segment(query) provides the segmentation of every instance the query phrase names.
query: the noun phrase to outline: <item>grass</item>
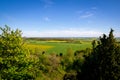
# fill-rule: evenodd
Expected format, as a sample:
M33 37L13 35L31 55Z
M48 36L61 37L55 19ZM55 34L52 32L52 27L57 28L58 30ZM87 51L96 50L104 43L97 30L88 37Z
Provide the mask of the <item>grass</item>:
M43 51L45 51L47 53L53 53L57 54L62 53L67 53L67 49L69 49L69 48L73 50L73 52L77 50L83 50L87 48L91 48L91 42L89 41L82 41L81 45L80 43L68 43L65 41L55 41L57 40L53 41L55 40L49 41L43 41L31 40L26 41L28 42L28 47L31 49L37 50L36 49L42 52Z

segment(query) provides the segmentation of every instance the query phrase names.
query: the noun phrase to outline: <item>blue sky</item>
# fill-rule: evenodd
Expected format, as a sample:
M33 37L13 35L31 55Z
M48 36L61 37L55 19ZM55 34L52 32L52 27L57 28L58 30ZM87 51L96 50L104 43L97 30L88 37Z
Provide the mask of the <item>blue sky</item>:
M103 33L108 34L108 33L110 30L110 28L112 28L116 31L114 33L116 37L120 37L120 0L0 0L0 26L3 27L4 27L5 24L9 26L13 29L19 28L18 29L22 30L23 34L23 36L30 37L98 37L102 35Z

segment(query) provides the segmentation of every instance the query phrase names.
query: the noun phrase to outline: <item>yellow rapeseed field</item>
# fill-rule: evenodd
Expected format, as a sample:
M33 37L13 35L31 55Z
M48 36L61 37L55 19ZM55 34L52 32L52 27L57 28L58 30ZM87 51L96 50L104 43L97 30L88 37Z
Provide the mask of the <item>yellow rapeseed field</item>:
M35 54L33 53L39 53L47 50L54 47L55 46L44 45L40 45L32 44L28 44L26 45L30 52L31 53Z

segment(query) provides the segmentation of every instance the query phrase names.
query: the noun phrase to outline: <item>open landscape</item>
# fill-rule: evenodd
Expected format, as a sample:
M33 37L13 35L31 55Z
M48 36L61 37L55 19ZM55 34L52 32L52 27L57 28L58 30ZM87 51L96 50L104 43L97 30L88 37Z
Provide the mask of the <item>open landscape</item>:
M40 52L38 53L46 52L44 53L49 54L53 53L58 54L62 53L65 54L67 53L67 49L72 49L73 51L74 52L78 50L85 50L87 48L92 48L92 42L93 40L97 40L99 38L95 37L88 37L84 38L26 38L26 41L29 48L30 49L34 51L36 50ZM118 43L120 42L120 38L119 37L117 38L116 39Z
M33 48L41 51L41 54L44 50L47 54L53 53L57 54L61 53L66 54L68 48L69 49L70 48L71 49L75 52L77 50L85 50L87 48L92 48L92 44L91 44L93 40L97 39L98 38L94 38L90 37L92 38L41 38L39 39L38 37L37 41L35 38L31 39L30 38L26 38L26 42L28 43L28 47L32 49L33 49Z
M0 0L0 80L120 80L120 0Z
M97 76L93 77L91 76L99 74L99 72L98 72L93 70L98 70L98 67L104 68L105 67L109 69L107 66L115 67L115 69L119 69L119 67L118 60L119 62L120 56L120 38L114 38L113 31L113 29L111 29L108 36L105 34L102 36L98 38L93 37L77 38L50 38L26 38L21 36L21 31L17 29L18 30L13 30L9 27L6 24L4 28L0 28L2 33L0 39L0 48L1 50L0 57L1 73L1 79L10 79L14 80L19 79L27 80L31 79L40 80L69 80L67 79L74 80L81 80L79 79L85 80L89 80L90 77L93 80L97 78L109 78L101 75L98 77ZM115 80L119 79L119 70L118 70L117 74L111 67L110 70L104 70L110 73L114 73L113 80ZM111 77L111 75L103 72L104 75L109 75L107 76ZM112 64L107 64L107 63L111 63ZM116 62L116 64L113 63ZM88 74L91 73L93 74ZM98 66L99 63L99 67Z

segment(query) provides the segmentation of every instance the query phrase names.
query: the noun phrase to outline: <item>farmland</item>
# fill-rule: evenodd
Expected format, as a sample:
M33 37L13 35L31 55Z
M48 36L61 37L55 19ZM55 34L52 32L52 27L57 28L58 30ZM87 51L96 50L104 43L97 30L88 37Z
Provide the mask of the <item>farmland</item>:
M53 53L57 54L62 53L66 53L67 51L67 49L72 49L74 53L76 50L83 50L87 48L91 48L91 42L93 39L97 39L95 38L71 38L73 39L69 38L65 39L61 38L41 38L43 39L39 38L41 39L36 38L38 39L32 38L33 39L27 38L26 40L28 44L28 46L30 49L34 49L34 51L37 50L39 52L45 51L48 55L48 53Z

